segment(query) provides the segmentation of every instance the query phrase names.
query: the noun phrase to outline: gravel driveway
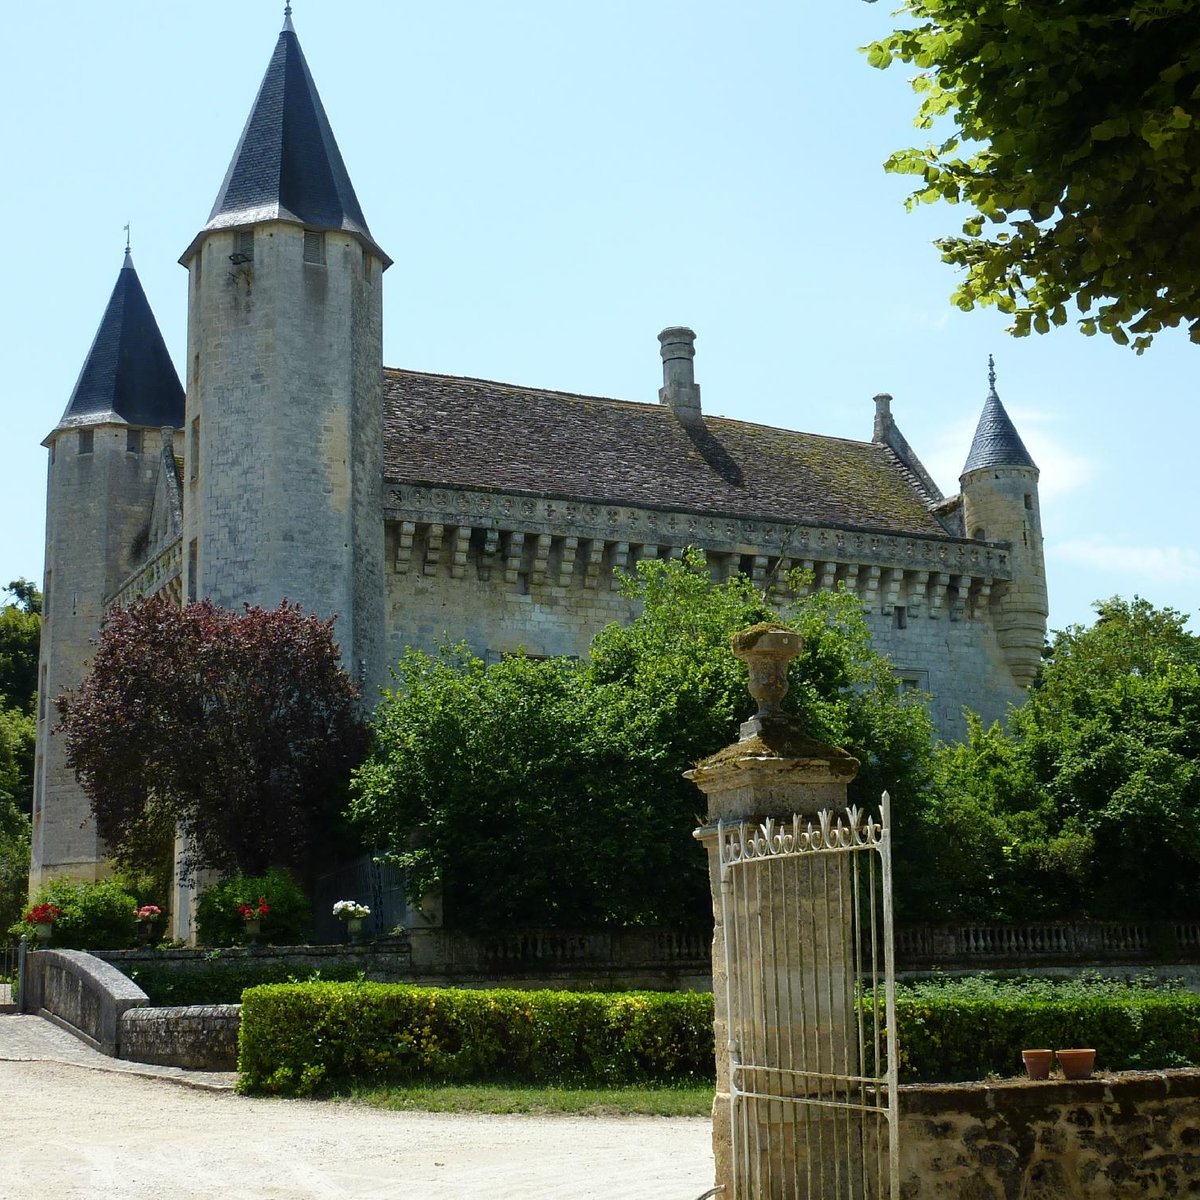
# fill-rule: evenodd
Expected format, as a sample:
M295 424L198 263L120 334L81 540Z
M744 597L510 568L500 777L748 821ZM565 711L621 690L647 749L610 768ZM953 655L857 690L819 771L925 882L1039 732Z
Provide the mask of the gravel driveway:
M0 1192L4 1200L235 1200L391 1198L398 1200L472 1200L489 1197L558 1200L693 1200L711 1185L713 1171L707 1118L603 1118L394 1113L316 1102L243 1098L226 1091L203 1090L106 1067L111 1062L76 1043L55 1061L31 1061L28 1051L18 1054L5 1034L38 1019L0 1016Z

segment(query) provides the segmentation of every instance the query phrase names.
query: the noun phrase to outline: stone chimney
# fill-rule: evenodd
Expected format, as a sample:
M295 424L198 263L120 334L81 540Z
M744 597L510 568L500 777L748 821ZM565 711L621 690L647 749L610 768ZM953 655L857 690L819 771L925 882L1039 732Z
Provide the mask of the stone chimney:
M671 327L665 329L658 335L663 363L663 386L659 392L660 403L668 406L681 421L699 421L701 417L700 388L695 382L693 368L695 332L687 327Z
M891 412L891 407L892 396L887 393L881 393L874 396L875 412L873 435L873 441L886 443L888 439L887 434L893 427L893 420Z

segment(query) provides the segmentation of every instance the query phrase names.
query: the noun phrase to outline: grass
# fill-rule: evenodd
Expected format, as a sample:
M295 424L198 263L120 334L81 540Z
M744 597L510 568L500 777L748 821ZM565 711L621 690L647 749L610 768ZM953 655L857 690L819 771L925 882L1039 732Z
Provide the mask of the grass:
M356 1085L335 1097L336 1101L396 1111L423 1111L501 1114L565 1114L595 1116L633 1115L678 1116L709 1116L714 1095L712 1085L671 1085L600 1088L574 1088L518 1084L412 1084L408 1085Z

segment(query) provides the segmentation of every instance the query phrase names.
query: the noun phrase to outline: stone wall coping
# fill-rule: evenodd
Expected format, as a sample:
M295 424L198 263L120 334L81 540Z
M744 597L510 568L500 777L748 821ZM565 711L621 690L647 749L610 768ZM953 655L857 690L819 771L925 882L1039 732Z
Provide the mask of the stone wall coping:
M178 1020L188 1018L230 1018L240 1016L241 1003L237 1004L219 1004L180 1006L142 1007L128 1010L122 1017L122 1021L145 1021Z
M1174 1098L1200 1098L1200 1068L1180 1068L1171 1070L1100 1073L1086 1080L1053 1079L1037 1081L1020 1078L971 1082L906 1084L899 1086L901 1113L917 1115L940 1113L950 1109L963 1113L989 1113L999 1109L1010 1110L1026 1108L1073 1107L1089 1104L1135 1104Z
M74 950L39 949L27 957L28 1006L77 1035L88 1044L113 1058L119 1055L121 1017L130 1009L147 1005L149 999L145 992L114 966L86 952ZM64 989L54 983L53 976L73 980L71 988Z
M148 995L131 980L105 960L84 951L41 949L35 953L44 957L45 966L58 967L92 985L95 989L104 991L112 1001L130 1006L148 1004Z

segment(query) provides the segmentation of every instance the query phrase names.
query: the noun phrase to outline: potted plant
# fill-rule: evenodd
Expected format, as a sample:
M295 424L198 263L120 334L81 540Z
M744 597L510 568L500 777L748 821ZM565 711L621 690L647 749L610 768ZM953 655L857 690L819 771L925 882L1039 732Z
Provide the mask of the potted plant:
M254 940L259 936L262 919L269 914L270 908L265 898L259 897L256 903L242 903L237 906L237 910L243 921L244 932L248 940Z
M149 942L153 936L155 922L161 918L163 912L158 905L148 904L134 909L134 915L137 921L137 934L140 941Z
M61 914L61 908L55 904L44 902L31 907L25 916L25 921L31 925L38 941L44 943L50 940L55 922Z
M1072 1080L1089 1078L1093 1071L1096 1052L1094 1048L1057 1049L1056 1056L1065 1079Z
M333 915L346 923L349 940L355 940L361 936L365 920L370 914L370 907L353 900L340 900L333 905Z
M1032 1080L1044 1080L1049 1078L1050 1068L1053 1055L1053 1051L1049 1049L1027 1049L1020 1052L1028 1077Z

